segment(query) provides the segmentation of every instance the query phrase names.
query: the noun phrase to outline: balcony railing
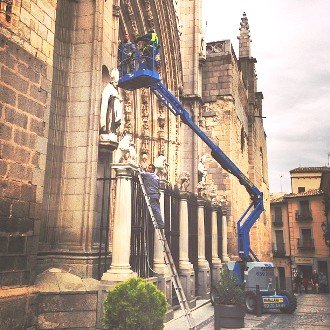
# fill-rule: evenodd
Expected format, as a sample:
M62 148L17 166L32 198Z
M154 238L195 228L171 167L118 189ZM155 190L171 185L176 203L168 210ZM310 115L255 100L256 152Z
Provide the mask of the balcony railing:
M309 222L313 220L312 214L311 210L306 210L302 211L300 210L296 210L295 215L295 217L296 221L301 222Z
M305 250L315 250L314 239L304 239L298 238L298 242L297 243L298 249Z
M274 243L273 246L273 253L274 257L284 257L286 254L285 248L285 244L284 243L278 244Z

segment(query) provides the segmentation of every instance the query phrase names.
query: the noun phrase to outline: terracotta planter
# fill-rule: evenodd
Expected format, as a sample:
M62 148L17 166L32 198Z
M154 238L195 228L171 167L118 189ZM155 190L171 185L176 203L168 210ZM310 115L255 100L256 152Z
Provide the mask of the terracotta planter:
M242 328L244 327L244 323L245 311L244 307L236 305L223 305L216 302L215 301L214 308L214 328L215 330L223 328Z

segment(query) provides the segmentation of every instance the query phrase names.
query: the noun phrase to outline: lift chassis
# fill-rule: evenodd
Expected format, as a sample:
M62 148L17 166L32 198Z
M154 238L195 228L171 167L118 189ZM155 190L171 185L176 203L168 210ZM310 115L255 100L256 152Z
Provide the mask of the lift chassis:
M263 194L241 171L224 153L200 128L193 120L189 113L185 110L181 103L166 87L161 81L159 74L153 67L149 69L142 66L133 71L120 77L118 85L121 88L132 91L141 88L149 88L175 116L179 116L184 124L190 127L194 133L198 135L211 150L211 155L221 166L224 169L236 177L245 188L251 197L251 202L247 209L240 218L237 223L238 243L238 253L241 261L227 263L228 270L236 276L239 285L244 285L246 292L246 308L248 312L255 312L257 303L257 299L261 299L262 309L269 309L277 308L286 313L293 313L296 308L296 299L294 295L286 291L277 293L272 287L271 283L274 283L274 265L270 262L260 262L250 246L250 230L264 210L263 201ZM260 295L255 291L258 286L260 290Z

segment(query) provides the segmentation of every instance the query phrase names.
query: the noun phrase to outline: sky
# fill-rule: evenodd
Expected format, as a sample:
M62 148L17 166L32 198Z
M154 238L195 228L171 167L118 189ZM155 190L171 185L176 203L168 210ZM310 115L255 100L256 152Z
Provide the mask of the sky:
M258 92L262 92L264 97L263 102L263 121L267 139L270 192L291 192L290 170L299 167L328 166L330 149L330 5L330 0L203 0L203 12L206 23L204 25L207 42L230 39L238 58L238 38L241 19L245 11L249 22L251 41L251 56L257 59L256 70L258 78Z

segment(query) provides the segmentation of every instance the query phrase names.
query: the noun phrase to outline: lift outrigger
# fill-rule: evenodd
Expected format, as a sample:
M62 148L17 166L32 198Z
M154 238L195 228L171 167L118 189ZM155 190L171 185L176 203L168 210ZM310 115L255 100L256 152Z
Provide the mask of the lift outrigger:
M191 128L204 142L211 150L212 157L220 164L222 168L236 177L245 188L251 198L251 203L241 217L237 222L238 244L238 253L241 260L234 262L228 262L227 267L236 277L238 285L244 285L246 292L246 308L248 312L256 312L257 300L260 299L263 309L272 309L277 308L286 313L292 313L295 311L297 304L295 296L287 291L282 291L278 295L271 285L274 283L274 265L270 262L261 262L251 248L250 243L250 230L264 210L263 201L263 194L225 154L200 128L193 120L189 113L186 111L181 103L166 87L161 81L161 77L155 69L155 63L154 58L144 59L142 55L139 60L133 59L134 63L134 70L120 77L118 84L119 87L131 91L141 88L149 88L175 116L180 116L182 122ZM152 67L148 68L143 64L140 63L147 60L152 63ZM257 295L256 290L257 286L260 291L260 295ZM125 72L122 67L120 72Z

